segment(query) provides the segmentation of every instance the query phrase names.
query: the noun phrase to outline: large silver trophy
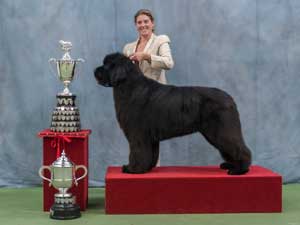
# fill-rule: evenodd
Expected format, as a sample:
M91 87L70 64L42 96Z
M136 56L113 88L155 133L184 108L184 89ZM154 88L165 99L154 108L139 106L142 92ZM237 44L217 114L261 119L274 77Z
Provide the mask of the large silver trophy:
M50 210L50 217L54 219L73 219L77 218L81 216L80 207L76 203L75 197L70 193L67 192L69 188L70 188L74 185L78 186L78 181L84 178L87 174L87 168L83 165L76 165L68 159L64 151L63 151L58 159L54 162L53 162L51 166L42 166L39 170L39 176L45 180L49 181L49 187L51 185L59 191L59 192L54 195L55 200ZM76 179L75 173L78 168L84 169L84 174L80 177ZM43 172L45 169L49 170L51 174L51 178L44 177Z
M64 53L63 57L60 59L51 58L49 61L52 65L56 67L58 77L60 81L64 83L64 89L62 93L57 94L57 105L53 112L52 117L51 125L50 129L54 132L75 132L80 131L81 127L80 122L80 116L78 107L76 107L75 103L76 95L72 94L69 89L69 86L75 75L76 67L79 62L84 62L84 59L75 59L77 60L71 58L70 53L72 47L72 43L61 40L60 39L59 43Z

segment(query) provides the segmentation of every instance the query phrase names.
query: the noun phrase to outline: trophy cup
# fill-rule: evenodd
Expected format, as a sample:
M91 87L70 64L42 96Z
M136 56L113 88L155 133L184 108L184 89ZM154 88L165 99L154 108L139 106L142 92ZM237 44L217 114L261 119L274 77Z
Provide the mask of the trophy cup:
M77 186L79 180L83 179L87 174L87 168L83 165L74 165L66 156L66 155L63 149L60 157L55 161L53 162L51 166L42 166L39 170L39 176L43 179L49 181L49 186L53 185L54 188L58 189L59 192L55 194L54 199L54 203L50 210L50 218L64 220L69 219L73 219L77 218L81 216L80 207L76 203L75 197L70 193L67 192L69 188L71 188L74 184ZM75 171L80 168L84 169L84 174L78 178L75 177ZM49 170L51 174L51 178L46 178L43 174L44 169Z
M52 114L52 118L50 130L54 132L76 132L80 131L81 127L80 122L80 116L78 107L75 106L76 95L72 94L69 89L69 86L74 77L76 65L80 62L84 62L84 59L77 59L75 60L71 58L70 53L72 46L72 42L67 42L60 40L59 42L62 50L64 51L64 56L60 59L55 59L53 58L49 59L49 63L56 67L59 80L64 83L64 89L62 93L57 94L57 105Z

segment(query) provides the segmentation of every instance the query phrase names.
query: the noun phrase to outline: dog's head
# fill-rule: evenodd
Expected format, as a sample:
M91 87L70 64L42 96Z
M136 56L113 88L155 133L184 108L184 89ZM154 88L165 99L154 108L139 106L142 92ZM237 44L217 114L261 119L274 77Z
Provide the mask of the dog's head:
M98 67L94 70L94 74L96 79L99 84L104 86L107 87L115 87L126 81L128 77L132 74L136 74L137 67L129 58L124 55L120 53L114 53L106 56L103 61L103 65Z

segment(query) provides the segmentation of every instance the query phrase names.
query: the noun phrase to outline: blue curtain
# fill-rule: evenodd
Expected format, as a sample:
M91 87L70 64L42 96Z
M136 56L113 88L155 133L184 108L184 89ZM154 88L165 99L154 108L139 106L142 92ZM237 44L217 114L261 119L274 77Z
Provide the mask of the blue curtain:
M42 184L37 172L42 163L42 140L36 137L38 132L49 127L52 113L56 103L56 94L62 90L62 85L51 71L47 60L52 57L59 59L62 55L58 43L60 39L71 41L74 45L70 56L83 58L87 61L81 66L70 88L77 96L77 104L80 108L82 127L93 130L89 142L89 174L90 184L95 186L104 185L104 177L107 166L126 164L128 159L128 144L116 122L111 89L97 85L93 76L93 69L102 63L103 57L109 53L122 50L125 43L135 40L137 36L133 21L134 13L141 8L148 8L154 12L156 29L156 34L167 34L171 39L171 46L176 66L167 73L168 82L177 85L193 85L217 87L226 91L234 97L238 105L245 140L253 153L253 163L269 168L283 175L285 182L299 182L300 178L300 142L299 115L300 101L298 97L300 63L300 0L272 0L268 1L260 0L141 0L75 0L71 1L29 0L0 0L0 7L0 173L0 186L27 186ZM162 165L205 165L218 164L222 161L217 151L205 141L199 133L162 142L160 160Z

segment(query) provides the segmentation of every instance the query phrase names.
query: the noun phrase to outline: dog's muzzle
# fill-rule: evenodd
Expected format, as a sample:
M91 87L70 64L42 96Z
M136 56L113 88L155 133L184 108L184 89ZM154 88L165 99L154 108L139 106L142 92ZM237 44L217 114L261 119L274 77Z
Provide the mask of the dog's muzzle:
M98 83L99 84L105 87L111 87L109 80L110 79L105 78L105 72L102 66L97 68L94 71L94 75Z

